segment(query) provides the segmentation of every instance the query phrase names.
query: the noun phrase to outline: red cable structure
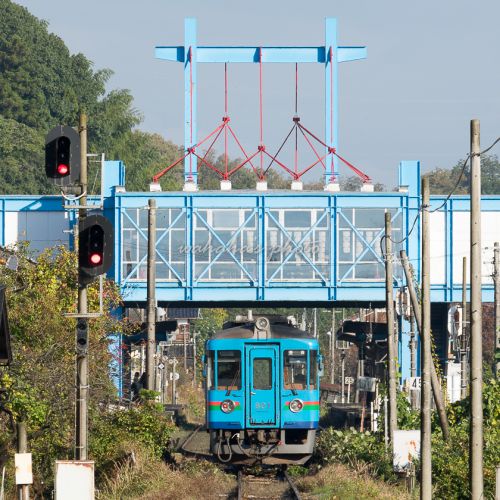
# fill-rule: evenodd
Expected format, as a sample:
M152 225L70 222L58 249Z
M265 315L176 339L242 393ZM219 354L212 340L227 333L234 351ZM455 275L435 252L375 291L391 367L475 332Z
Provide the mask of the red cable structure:
M259 144L255 152L248 154L238 138L230 124L230 118L228 110L228 64L224 64L224 115L220 124L204 138L196 144L187 149L181 157L153 176L153 182L158 183L161 177L189 157L189 173L188 180L192 180L192 163L194 155L200 166L204 166L213 171L223 180L228 180L238 171L242 168L249 165L259 180L265 180L267 173L274 164L289 174L293 180L298 181L304 175L320 163L326 172L325 160L330 156L331 182L335 182L334 167L334 155L338 159L362 179L363 183L371 183L371 178L337 153L336 149L328 145L308 129L300 123L300 118L298 114L298 63L295 68L295 113L291 129L274 155L268 152L264 143L263 118L263 72L262 49L259 48ZM315 156L315 161L301 169L299 167L298 137L299 131ZM223 171L208 160L209 155L223 132L224 142L224 166ZM295 144L293 166L291 169L277 158L293 133L295 137ZM242 161L229 170L228 155L228 144L229 136L233 139L243 156ZM192 115L193 86L192 71L190 67L191 132L191 145L193 138ZM331 98L330 121L330 129L333 131L333 123L334 114L332 93ZM198 153L199 148L210 140L212 139L203 155ZM332 48L329 53L331 70L330 76L333 80ZM322 156L318 151L317 146L325 147L325 152ZM264 156L268 157L270 161L268 165L264 170ZM260 166L256 166L253 161L259 155ZM192 57L192 50L190 46L189 53L190 62ZM330 145L333 141L333 132L330 138Z

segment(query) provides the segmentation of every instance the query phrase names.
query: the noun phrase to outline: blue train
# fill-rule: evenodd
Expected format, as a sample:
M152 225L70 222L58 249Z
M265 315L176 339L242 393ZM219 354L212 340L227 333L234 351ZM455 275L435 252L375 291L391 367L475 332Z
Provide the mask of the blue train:
M206 378L206 418L207 430L210 434L210 450L220 461L241 464L263 463L268 464L303 464L311 457L319 418L319 379L322 369L318 341L309 334L296 327L291 320L281 316L262 315L254 318L250 313L248 317L238 318L233 322L225 324L223 330L216 333L206 344L204 373Z

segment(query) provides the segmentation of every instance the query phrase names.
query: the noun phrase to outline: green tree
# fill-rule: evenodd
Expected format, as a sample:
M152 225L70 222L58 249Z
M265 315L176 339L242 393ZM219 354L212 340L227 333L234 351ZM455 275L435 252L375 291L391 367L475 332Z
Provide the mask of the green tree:
M36 495L40 495L51 481L54 459L72 458L73 452L72 438L74 433L74 366L75 320L63 315L68 312L75 312L77 301L76 255L63 248L49 249L38 257L35 265L23 250L17 253L19 262L17 270L11 270L4 266L0 266L0 282L6 283L12 341L13 363L8 372L0 373L0 386L8 388L8 401L6 405L16 420L27 421L29 443L33 456L36 482L34 486ZM109 332L126 331L125 323L112 316L111 311L119 305L120 299L116 285L106 281L104 292L104 314L98 318L91 320L89 331L89 379L93 381L90 393L90 409L95 412L99 405L115 398L115 389L109 376L109 365L111 360ZM0 419L0 457L12 456L14 437L7 419L2 415ZM89 287L89 311L97 310L99 306L98 285L94 284Z
M30 14L27 9L7 0L0 0L0 104L0 113L2 132L0 139L0 164L8 179L3 178L0 184L0 192L34 194L58 191L42 178L44 169L43 140L49 129L58 124L77 126L80 112L86 112L89 117L89 151L98 153L105 152L108 158L117 159L121 157L121 150L133 128L140 123L140 114L132 107L132 97L127 90L116 90L106 94L105 86L112 73L109 69L94 71L92 63L82 54L71 54L61 39L47 30L47 23Z
M449 169L438 167L423 175L429 178L431 193L436 194L448 194L452 192L456 194L467 194L469 190L470 176L470 161L465 168L463 168L465 159L461 159L453 168ZM481 181L482 194L500 194L500 163L497 155L483 155L481 158L481 167L482 183ZM461 178L460 176L463 170Z
M35 193L45 194L53 192L53 188L46 179L44 170L41 166L43 162L43 139L35 129L11 119L0 116L0 193L16 194Z

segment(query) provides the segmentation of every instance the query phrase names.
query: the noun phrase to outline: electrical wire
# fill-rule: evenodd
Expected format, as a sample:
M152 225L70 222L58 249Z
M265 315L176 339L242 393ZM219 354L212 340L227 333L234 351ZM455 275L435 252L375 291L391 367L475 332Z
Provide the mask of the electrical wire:
M466 158L461 168L460 174L453 188L447 196L442 204L436 208L428 211L431 213L438 211L445 206L458 187L460 183L465 172L466 167L470 159L474 156L479 156L483 155L492 149L496 144L500 142L500 137L498 137L491 145L482 151L478 153L469 153ZM396 245L398 245L406 241L411 234L416 225L416 222L420 216L421 211L429 208L428 206L420 205L419 212L415 218L407 235L407 236L399 241L395 241L390 237L390 241ZM384 239L389 237L384 234L380 240L381 255L385 258L386 254L384 253L382 244Z
M498 137L489 147L478 153L469 153L466 158L462 166L460 174L455 185L452 190L447 196L442 204L438 207L434 209L429 211L430 214L439 210L444 206L445 206L448 201L458 187L460 183L465 172L466 166L470 159L474 156L479 156L483 155L492 149L496 144L500 142L500 137Z

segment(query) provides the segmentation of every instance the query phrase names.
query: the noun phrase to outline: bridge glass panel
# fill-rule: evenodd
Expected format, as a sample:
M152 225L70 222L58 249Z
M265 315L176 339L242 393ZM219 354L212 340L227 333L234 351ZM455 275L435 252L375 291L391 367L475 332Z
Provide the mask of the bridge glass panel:
M256 211L252 209L218 209L202 209L195 211L194 222L194 239L193 252L195 281L241 281L245 282L257 280L258 271L257 267L258 259L258 232Z
M302 281L328 281L330 277L329 257L330 253L329 220L329 212L324 209L277 209L269 211L266 215L266 279L275 282Z
M385 281L384 263L381 252L381 239L385 232L385 209L365 208L350 208L346 209L339 209L337 214L338 232L337 261L339 281ZM392 242L397 242L402 239L402 215L400 210L390 209L392 217ZM393 243L393 252L397 254L402 245ZM399 276L401 272L400 266L395 264L395 275Z
M182 209L165 209L159 208L157 212L156 223L156 250L156 280L161 281L178 281L185 279L185 263L186 259L185 242L185 214ZM147 277L147 250L148 210L141 208L130 208L124 210L122 214L122 273L124 279L131 280L145 281Z

